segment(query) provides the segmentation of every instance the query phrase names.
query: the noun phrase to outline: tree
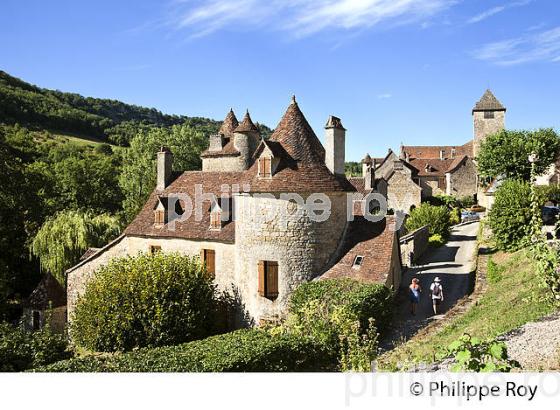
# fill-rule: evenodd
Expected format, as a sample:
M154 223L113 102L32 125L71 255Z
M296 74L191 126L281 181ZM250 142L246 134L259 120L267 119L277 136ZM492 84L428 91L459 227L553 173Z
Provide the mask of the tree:
M406 221L406 227L408 231L412 231L427 225L429 230L429 235L441 235L442 238L447 238L449 234L450 220L450 212L446 206L435 206L428 203L422 203L419 207L415 208L411 211L410 215Z
M64 284L64 272L79 261L80 256L90 247L99 247L104 245L120 233L121 225L118 219L107 214L95 216L88 212L84 213L79 211L68 210L59 212L53 217L48 218L39 230L31 245L31 253L39 258L42 269L53 274L61 284Z
M479 173L484 176L491 177L504 176L508 178L516 178L529 182L531 175L531 165L528 161L528 156L532 153L537 153L538 159L534 167L537 175L543 174L556 159L560 150L560 139L557 133L552 129L540 129L535 131L513 131L503 130L495 134L488 136L481 146L477 159Z
M532 216L531 207L531 191L529 183L521 180L506 180L498 189L495 195L495 201L489 213L489 223L498 247L505 250L512 251L519 249L527 243L527 239L531 232L531 220Z
M179 171L200 169L201 165L200 154L207 145L207 136L187 125L177 125L169 129L163 128L153 129L139 133L132 141L130 147L124 154L122 172L119 178L119 184L125 197L123 205L126 216L129 221L137 214L156 185L156 156L161 146L168 146L173 153L173 169Z
M70 327L73 338L77 345L93 351L121 351L130 350L136 347L152 347L177 344L209 336L214 331L214 317L216 302L216 290L212 279L198 259L176 254L166 254L159 252L154 255L142 254L133 257L117 258L99 269L87 285L83 296L79 298Z

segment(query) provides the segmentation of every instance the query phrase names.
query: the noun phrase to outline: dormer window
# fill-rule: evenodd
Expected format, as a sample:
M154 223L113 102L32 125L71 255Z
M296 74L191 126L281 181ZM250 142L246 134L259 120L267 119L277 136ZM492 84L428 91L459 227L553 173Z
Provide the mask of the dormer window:
M258 173L259 177L263 177L268 178L272 176L272 159L269 157L260 157L258 161Z

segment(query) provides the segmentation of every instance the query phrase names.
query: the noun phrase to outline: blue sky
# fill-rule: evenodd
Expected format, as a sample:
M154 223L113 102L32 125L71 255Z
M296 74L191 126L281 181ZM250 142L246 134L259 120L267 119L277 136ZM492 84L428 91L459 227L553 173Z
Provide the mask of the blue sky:
M347 130L347 160L359 160L367 152L381 157L389 148L398 149L401 142L409 145L462 144L472 137L471 108L488 86L507 107L507 128L560 127L560 3L556 0L263 0L61 1L3 0L0 5L0 69L40 86L155 107L164 112L222 119L232 106L240 117L248 107L254 120L275 127L294 93L316 133L323 138L323 126L329 114L340 116Z

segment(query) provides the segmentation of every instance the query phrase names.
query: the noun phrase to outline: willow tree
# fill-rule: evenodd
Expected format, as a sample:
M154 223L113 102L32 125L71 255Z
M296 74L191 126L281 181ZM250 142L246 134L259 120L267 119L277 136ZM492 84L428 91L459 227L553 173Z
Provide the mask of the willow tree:
M54 216L46 220L39 230L31 245L31 253L39 258L42 270L50 272L60 283L64 285L64 274L65 270L76 264L83 253L90 247L99 247L104 245L119 234L121 229L121 223L117 218L108 214L94 215L88 212L66 210L58 213Z

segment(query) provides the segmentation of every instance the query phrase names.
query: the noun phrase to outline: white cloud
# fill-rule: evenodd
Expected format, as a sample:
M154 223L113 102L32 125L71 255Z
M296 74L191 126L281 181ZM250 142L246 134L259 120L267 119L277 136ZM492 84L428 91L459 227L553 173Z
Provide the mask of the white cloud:
M484 45L472 54L475 58L506 66L539 61L551 61L555 62L560 61L560 26L549 30L525 35L515 38L489 43Z
M527 5L534 0L521 0L519 1L511 2L507 4L495 6L474 16L467 20L467 23L470 24L477 23L509 9L523 6Z
M384 99L388 99L392 97L392 94L390 93L382 93L384 94L379 94L378 93L377 98L381 100Z
M408 23L432 16L455 4L458 0L265 0L175 0L170 11L170 23L174 28L188 30L193 37L203 36L225 28L232 29L249 29L260 27L284 31L295 37L311 35L327 29L335 29L348 30L369 28L384 22L389 22L399 24Z

